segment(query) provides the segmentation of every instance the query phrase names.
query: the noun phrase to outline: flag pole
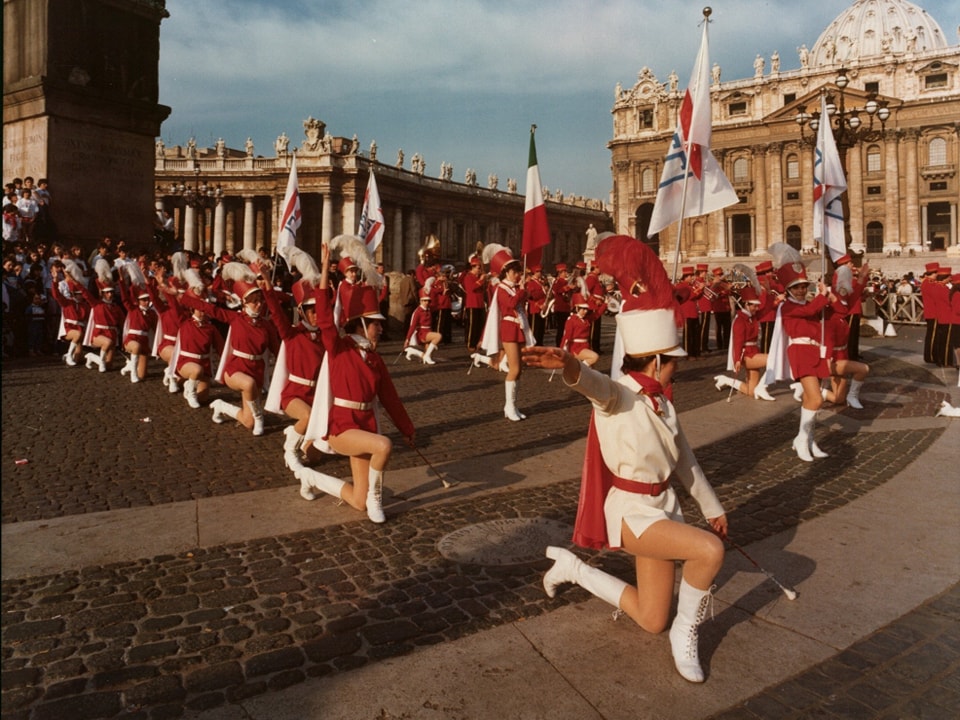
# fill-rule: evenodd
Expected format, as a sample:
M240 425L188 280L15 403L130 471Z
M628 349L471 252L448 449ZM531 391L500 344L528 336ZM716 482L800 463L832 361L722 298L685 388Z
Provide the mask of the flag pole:
M276 269L277 269L279 253L279 245L280 235L279 233L274 242L275 248L273 259L273 266L271 274L271 286L275 286ZM294 149L291 154L294 159L290 162L295 162L295 156L296 150Z
M826 186L821 196L822 210L820 217L821 267L821 281L826 283L826 271L827 239L825 235L826 221ZM825 89L821 89L821 125L822 131L832 133L831 120L825 111L825 99L826 93ZM821 329L820 350L821 358L826 358L825 334L826 312L821 310ZM826 165L825 148L820 147L819 136L815 152L821 153L821 183L826 183Z
M673 285L677 282L678 269L682 238L683 224L687 194L687 185L690 172L690 151L691 143L689 137L684 137L684 149L686 164L682 188L680 212L672 280ZM699 84L702 75L701 71L704 60L702 49L698 54L697 65L695 72ZM709 18L712 13L712 7L706 6L702 11L705 24L710 22ZM707 34L707 26L705 25L703 34Z

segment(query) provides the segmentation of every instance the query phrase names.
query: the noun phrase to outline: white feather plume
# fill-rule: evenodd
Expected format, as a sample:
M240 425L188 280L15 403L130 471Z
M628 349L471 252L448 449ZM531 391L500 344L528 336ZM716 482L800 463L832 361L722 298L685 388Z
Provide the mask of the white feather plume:
M94 264L94 270L97 277L101 282L112 285L113 283L113 276L110 264L105 258L98 258Z
M243 248L235 253L235 257L237 260L247 264L260 262L261 258L255 250L248 248Z
M377 271L374 259L371 255L362 239L354 235L343 234L335 237L330 241L329 246L331 250L336 250L341 258L345 256L350 257L357 265L366 283L379 289L382 285L383 279Z
M502 250L506 250L510 253L509 249L502 245L492 243L486 245L483 247L482 256L483 263L488 266L493 257Z
M844 264L835 270L836 284L837 294L842 297L849 297L853 292L853 271L849 264Z
M190 268L190 261L189 256L186 252L180 251L173 254L171 258L171 267L173 276L179 279L183 280L185 271Z
M770 245L767 249L768 253L771 255L774 267L778 269L788 263L798 263L803 264L802 258L799 252L787 243L780 242Z
M256 282L256 275L249 266L241 262L227 262L223 267L221 271L221 275L225 281L230 283L238 281L248 282L252 284Z
M200 291L205 291L205 284L197 270L191 267L187 267L182 272L182 274L178 277L187 284L192 289Z
M737 263L731 268L736 282L746 282L750 284L759 296L762 291L762 288L756 274L755 269L742 263Z
M63 261L66 274L68 274L72 280L78 284L86 286L86 280L81 267L75 260L67 259Z
M436 280L436 276L431 276L426 279L424 286L424 290L429 292L434 284Z
M129 262L122 265L122 270L126 273L131 285L138 288L146 288L146 279L139 265L135 262Z
M314 258L308 253L293 245L287 245L278 249L279 253L291 268L295 268L308 283L315 286L319 283L320 277L320 272Z

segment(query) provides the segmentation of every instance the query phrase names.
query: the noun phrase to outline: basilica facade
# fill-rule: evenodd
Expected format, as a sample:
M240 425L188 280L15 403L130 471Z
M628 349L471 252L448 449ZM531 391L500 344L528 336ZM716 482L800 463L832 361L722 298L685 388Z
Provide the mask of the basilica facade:
M837 142L847 177L848 246L853 253L891 257L934 252L960 256L958 229L960 142L960 46L950 43L937 22L917 5L903 0L858 0L828 25L809 49L804 45L796 50L794 68L782 68L779 54L754 59L754 77L722 81L720 66L712 67L712 151L739 196L739 203L706 216L685 219L681 236L681 260L736 258L764 255L768 245L785 241L805 253L816 252L813 234L813 159L816 134L809 123L820 106L822 93L850 118L856 110L860 126ZM612 116L613 216L616 229L646 240L666 260L675 258L679 227L676 223L650 238L646 236L667 149L683 95L673 74L664 83L643 67L633 88L616 87Z

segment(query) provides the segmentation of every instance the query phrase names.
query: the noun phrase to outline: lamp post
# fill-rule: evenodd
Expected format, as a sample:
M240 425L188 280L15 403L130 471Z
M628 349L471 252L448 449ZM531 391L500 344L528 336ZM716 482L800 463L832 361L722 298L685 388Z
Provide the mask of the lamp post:
M876 92L867 93L867 100L863 108L846 108L846 91L850 81L845 68L840 68L834 83L838 91L838 104L834 102L834 96L828 93L826 108L828 118L822 118L819 110L808 114L805 107L800 107L795 119L800 128L802 141L812 146L816 146L818 130L822 122L830 123L844 175L848 176L847 167L847 151L862 141L868 142L876 140L881 137L891 113L887 101L879 98ZM849 193L844 191L842 198L845 246L849 249L852 241L850 222ZM875 120L879 120L880 128L875 130L874 125ZM865 113L868 121L865 126L861 115ZM808 135L807 130L808 126L812 132ZM859 182L859 177L852 181ZM848 188L851 184L848 177Z
M170 193L182 197L185 206L184 227L184 250L196 252L201 249L197 229L196 214L198 210L202 212L210 208L216 208L217 214L221 214L221 207L220 203L224 195L222 187L219 183L214 187L201 180L201 168L195 167L195 178L192 186L183 182L171 184Z

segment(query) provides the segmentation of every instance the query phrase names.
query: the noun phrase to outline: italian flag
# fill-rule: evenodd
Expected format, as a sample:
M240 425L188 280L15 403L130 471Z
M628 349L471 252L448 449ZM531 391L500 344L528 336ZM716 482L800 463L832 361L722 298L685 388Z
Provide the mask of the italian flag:
M525 263L531 267L540 264L543 247L549 244L550 236L539 171L534 136L536 125L532 125L530 133L529 158L526 180L525 212L524 216L522 246L522 253L526 258Z

